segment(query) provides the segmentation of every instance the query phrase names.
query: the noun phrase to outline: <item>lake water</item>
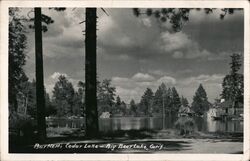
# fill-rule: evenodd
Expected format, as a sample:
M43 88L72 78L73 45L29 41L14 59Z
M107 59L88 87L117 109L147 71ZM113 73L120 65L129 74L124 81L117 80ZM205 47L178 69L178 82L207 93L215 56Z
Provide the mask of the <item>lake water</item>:
M163 129L163 122L162 118L147 117L143 118L132 118L124 117L122 118L118 118L100 119L99 122L100 130L103 131L127 130L136 129L134 130L145 129L159 130ZM203 118L196 118L195 120L196 128L198 131L207 132L243 132L243 121L227 121L227 122L211 120L206 120ZM166 117L165 122L165 129L170 129L174 128L174 124L175 120L167 119Z
M144 129L159 130L163 129L163 119L159 117L118 117L116 118L100 118L99 121L99 127L100 131L104 131L106 132L110 131L123 130L135 130ZM206 117L204 118L195 118L195 122L196 128L198 131L207 132L243 132L243 121L216 121ZM84 119L55 119L57 120L53 120L47 121L47 123L54 126L55 127L64 127L79 128L84 125ZM169 129L174 128L174 124L175 120L169 117L165 117L165 129Z

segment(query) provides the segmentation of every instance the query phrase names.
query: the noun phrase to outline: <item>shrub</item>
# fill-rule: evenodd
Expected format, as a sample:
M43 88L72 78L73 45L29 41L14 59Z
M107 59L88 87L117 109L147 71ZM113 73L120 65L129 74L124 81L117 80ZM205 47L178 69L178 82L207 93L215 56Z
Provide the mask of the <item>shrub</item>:
M29 115L25 115L19 114L15 112L12 112L9 116L9 133L10 141L19 144L17 143L22 143L26 144L30 143L35 136L34 132L36 127L35 120L30 117Z
M193 118L186 116L182 117L179 117L177 121L175 123L175 127L178 131L179 129L179 134L181 135L185 135L193 133L195 128L195 122Z

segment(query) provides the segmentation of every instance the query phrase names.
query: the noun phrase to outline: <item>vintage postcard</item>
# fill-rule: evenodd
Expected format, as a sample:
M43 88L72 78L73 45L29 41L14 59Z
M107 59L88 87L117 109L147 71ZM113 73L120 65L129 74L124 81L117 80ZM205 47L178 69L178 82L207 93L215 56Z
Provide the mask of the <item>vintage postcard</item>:
M249 160L249 24L249 1L243 1L131 1L1 1L1 131L1 161L23 160L181 160Z

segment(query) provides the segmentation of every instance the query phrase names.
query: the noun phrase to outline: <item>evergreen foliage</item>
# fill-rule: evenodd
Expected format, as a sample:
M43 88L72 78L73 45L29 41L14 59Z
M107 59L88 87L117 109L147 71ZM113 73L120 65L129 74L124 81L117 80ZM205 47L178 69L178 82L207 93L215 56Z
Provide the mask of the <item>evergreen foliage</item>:
M172 87L171 90L171 102L170 106L171 110L172 113L177 114L178 111L181 106L181 100L177 91L175 87Z
M117 96L116 99L116 106L120 106L121 104L121 100L119 96Z
M230 69L231 69L229 74L224 77L222 85L223 90L221 96L226 100L230 100L236 103L240 102L243 103L244 85L244 79L243 74L240 74L239 71L241 67L242 63L241 62L241 55L236 53L235 53L231 55Z
M9 51L8 56L9 54L9 72L8 70L9 75L8 79L9 97L9 110L12 111L16 111L18 107L17 102L17 95L18 93L22 93L23 89L23 84L27 83L28 79L23 69L24 64L25 66L26 60L26 54L25 50L27 46L27 38L25 34L26 30L23 24L22 19L19 15L20 10L17 8L9 8L9 40L8 38Z
M207 95L205 90L202 85L203 84L200 84L194 95L193 100L191 107L194 112L198 115L200 116L204 114L209 108L210 107L210 103L208 101Z
M182 96L181 98L181 102L182 106L186 107L189 106L189 102L188 102L187 98L186 98Z
M74 98L75 92L72 83L68 81L66 77L64 75L60 75L57 82L56 83L53 90L53 101L55 105L57 110L57 114L59 117L73 115L73 110Z
M162 114L163 102L164 100L166 103L167 99L167 88L165 84L163 82L158 88L155 93L155 95L153 101L153 112L157 113L161 112Z
M154 95L153 91L149 88L147 88L142 97L140 102L139 111L145 115L149 115L152 109L152 106Z
M182 30L183 26L189 21L189 17L191 10L200 10L202 9L188 8L165 8L155 9L147 8L145 9L133 8L133 14L137 17L142 16L140 15L152 16L156 18L159 22L164 23L168 22L171 26L174 31L174 32L178 32ZM241 9L233 8L223 8L222 10L221 8L220 19L224 19L224 17L228 14L230 15L234 13L235 10L239 10ZM207 14L214 13L212 12L216 9L212 8L204 8L203 11Z
M137 105L136 105L134 100L132 99L130 102L130 110L132 115L135 116L136 116L137 110Z
M98 89L97 95L98 103L98 107L99 115L103 112L110 112L112 108L115 104L115 93L116 89L111 84L111 80L107 79L104 79L101 84L100 82L97 83Z

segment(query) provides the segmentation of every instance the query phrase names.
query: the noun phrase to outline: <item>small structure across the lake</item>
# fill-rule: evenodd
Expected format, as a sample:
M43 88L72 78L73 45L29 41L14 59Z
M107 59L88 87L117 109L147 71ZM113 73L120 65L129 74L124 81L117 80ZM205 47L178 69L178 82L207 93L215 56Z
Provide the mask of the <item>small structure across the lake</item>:
M219 106L222 110L222 113L229 115L238 115L243 114L243 104L241 103L237 103L235 107L233 109L233 102L230 100L226 100L228 101L221 102L219 105ZM235 114L234 112L235 110Z
M179 109L178 113L178 117L187 116L192 116L193 114L193 112L189 106L184 106L182 105Z
M111 114L108 112L103 112L100 116L100 118L110 118Z
M210 118L211 117L216 120L227 119L231 119L237 117L243 117L243 104L241 103L237 103L235 107L233 107L233 102L230 100L226 100L226 101L222 99L220 103L216 104L212 109L211 107L207 114Z

